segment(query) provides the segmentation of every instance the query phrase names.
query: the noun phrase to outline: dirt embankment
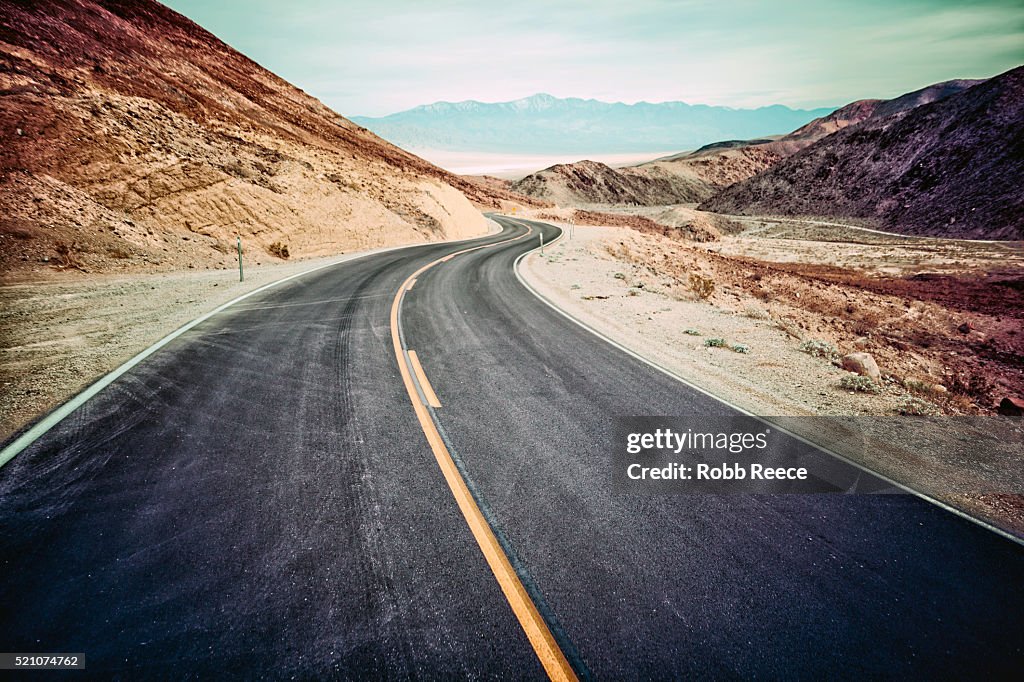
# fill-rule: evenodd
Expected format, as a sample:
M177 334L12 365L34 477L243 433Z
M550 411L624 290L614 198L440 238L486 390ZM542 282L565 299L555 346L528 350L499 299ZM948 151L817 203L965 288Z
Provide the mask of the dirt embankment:
M243 56L184 17L153 1L124 3L83 0L25 3L0 1L0 269L26 277L56 267L102 272L143 271L229 267L236 235L266 260L310 257L391 244L484 234L486 222L462 192L481 204L500 205L484 188L471 184L385 142Z

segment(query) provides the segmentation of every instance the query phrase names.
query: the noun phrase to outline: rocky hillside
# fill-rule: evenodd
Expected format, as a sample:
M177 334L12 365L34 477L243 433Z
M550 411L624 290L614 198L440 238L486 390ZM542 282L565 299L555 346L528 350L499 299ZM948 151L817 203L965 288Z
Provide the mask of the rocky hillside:
M564 205L615 204L632 204L651 206L701 202L722 188L754 175L783 157L766 143L756 145L738 142L712 145L697 152L682 154L634 166L615 169L601 163L587 160L569 164L559 164L530 175L512 184L512 189L519 193Z
M462 192L483 205L498 205L487 192L385 142L243 56L189 20L152 0L49 0L45 2L0 1L0 265L7 274L53 265L93 270L213 267L230 264L235 235L240 235L255 260L282 257L284 245L294 258L390 244L467 236L485 231L485 221Z
M472 191L462 190L469 196L474 196L474 201L480 203L483 207L496 208L504 212L514 208L541 207L548 207L552 205L550 202L516 192L512 188L512 181L488 175L463 175L459 177L472 187ZM486 200L479 200L480 196L486 197Z
M907 111L922 105L939 101L983 82L985 79L957 79L934 84L905 94L890 100L883 101L875 109L872 116L880 118L890 116Z
M888 230L911 234L969 238L1024 239L1024 81L1024 66L936 101L930 96L909 98L924 104L886 116L875 115L825 138L760 174L724 190L701 206L709 210L730 213L830 216L866 219Z
M549 168L527 177L512 186L518 191L565 205L631 203L651 206L705 201L720 190L764 171L783 159L842 129L882 115L888 116L948 97L981 81L960 80L937 84L890 100L858 100L816 119L785 135L770 139L732 140L706 145L695 151L678 154L635 166L616 170L605 167L596 174L594 162L588 161Z
M614 169L602 163L588 160L569 164L559 164L530 175L511 184L514 191L561 205L604 204L623 204L660 205L699 201L707 194L704 182L697 178L674 173L668 173L656 168L647 169L629 168Z
M789 156L823 138L846 127L859 123L872 117L885 100L869 99L853 101L828 115L815 120L776 140L766 144L782 158Z

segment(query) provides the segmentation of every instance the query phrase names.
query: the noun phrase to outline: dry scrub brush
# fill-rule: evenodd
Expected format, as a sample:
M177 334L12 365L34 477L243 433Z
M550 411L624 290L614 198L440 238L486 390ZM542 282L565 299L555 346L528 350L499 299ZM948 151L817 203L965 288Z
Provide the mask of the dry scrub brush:
M840 386L845 389L855 392L874 393L881 393L881 387L868 377L859 375L848 374L842 377L840 381Z
M696 296L702 300L707 300L712 296L715 290L715 283L710 277L706 277L696 272L689 273L689 285L690 289Z
M837 348L833 344L826 341L811 339L801 343L798 349L802 352L806 353L814 357L822 358L831 361L836 361L839 357L839 353Z
M282 259L288 259L290 255L288 245L278 241L269 245L268 252L273 255Z

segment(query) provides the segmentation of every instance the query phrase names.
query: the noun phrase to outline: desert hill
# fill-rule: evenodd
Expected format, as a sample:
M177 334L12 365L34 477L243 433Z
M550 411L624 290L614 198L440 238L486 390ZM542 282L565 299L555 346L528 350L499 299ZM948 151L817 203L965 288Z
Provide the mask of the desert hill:
M768 144L750 144L739 141L712 145L695 152L676 155L629 167L613 168L598 162L586 160L568 164L559 164L529 175L510 186L516 192L563 205L612 204L620 203L650 206L699 202L708 198L721 188L760 172L783 157Z
M605 167L595 174L594 162L589 161L552 167L531 175L512 185L517 192L563 204L635 203L648 206L705 201L721 189L749 178L833 133L883 114L889 116L954 94L981 81L958 80L933 85L891 100L858 100L811 121L788 134L771 139L731 140L708 144L692 152L685 152L627 168L615 169Z
M671 174L655 169L649 171L630 168L614 169L600 162L586 160L570 164L559 164L530 175L511 184L512 189L517 192L561 205L580 204L625 204L658 205L700 201L705 194L702 182L676 174Z
M553 207L552 202L525 195L512 189L513 181L506 179L484 174L485 175L460 175L462 180L473 187L470 191L463 187L463 192L472 197L480 206L500 208L506 210L513 207L536 208Z
M930 94L912 93L909 101L920 105L885 116L875 115L825 138L758 175L726 189L701 205L708 210L730 213L830 216L865 219L888 230L911 234L969 238L1024 239L1024 79L1024 67L1018 68L938 100ZM965 82L952 82L937 89L954 90Z
M50 0L36 3L0 0L0 263L6 272L38 266L41 260L94 269L205 267L229 264L235 235L239 233L256 260L285 245L293 256L323 255L344 250L483 233L486 222L463 193L482 205L500 205L488 192L389 144L243 56L189 20L153 0Z
M871 118L885 101L874 99L865 99L852 102L823 117L814 120L777 140L767 143L780 157L788 156L839 130Z
M956 79L935 84L913 91L892 99L883 101L875 108L872 117L877 118L887 117L913 109L924 104L928 104L939 101L976 85L984 82L984 79Z

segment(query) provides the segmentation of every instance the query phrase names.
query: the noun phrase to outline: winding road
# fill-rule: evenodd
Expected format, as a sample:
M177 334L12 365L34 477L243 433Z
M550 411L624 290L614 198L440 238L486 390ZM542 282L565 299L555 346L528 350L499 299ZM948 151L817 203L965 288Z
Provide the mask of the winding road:
M190 329L113 381L0 468L0 652L84 652L88 677L219 679L236 678L739 678L980 677L1018 671L1024 657L1024 547L909 494L733 495L636 495L614 490L608 469L614 417L628 415L730 416L735 410L605 342L537 298L516 276L515 259L560 232L551 225L496 216L503 232L467 242L432 244L374 254L304 275L240 301Z

